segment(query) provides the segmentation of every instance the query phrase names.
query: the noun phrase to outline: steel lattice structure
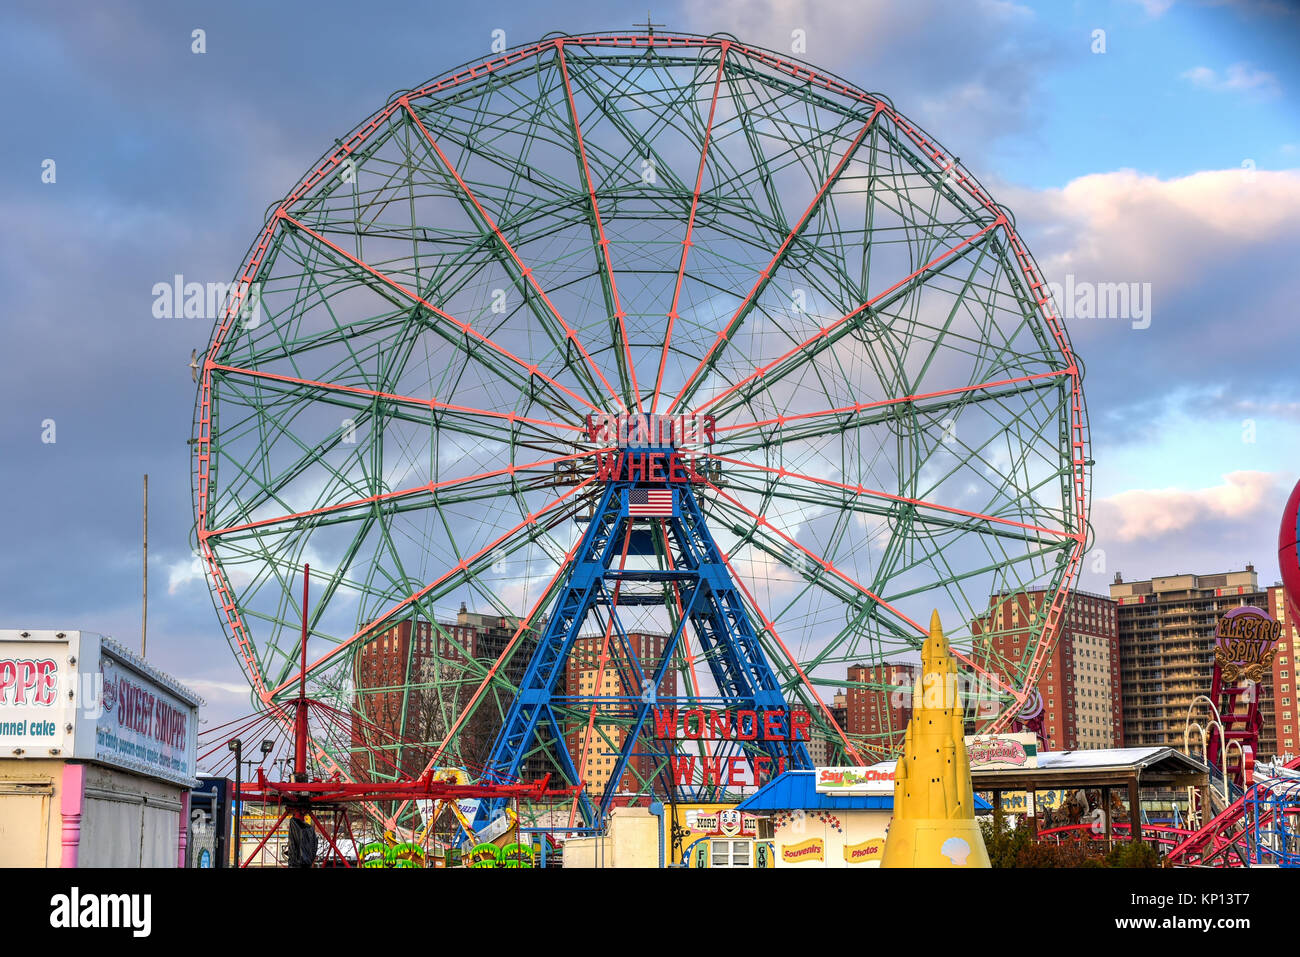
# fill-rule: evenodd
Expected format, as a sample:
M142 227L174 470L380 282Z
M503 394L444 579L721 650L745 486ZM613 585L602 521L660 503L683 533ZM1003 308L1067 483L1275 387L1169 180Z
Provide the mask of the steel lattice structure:
M939 608L959 656L988 679L992 729L1009 725L1044 667L1087 539L1089 441L1078 360L1013 220L954 158L877 94L729 36L550 36L401 93L339 141L273 210L249 252L204 357L193 439L197 539L221 620L261 707L274 711L296 692L300 634L294 575L309 560L318 600L310 615L310 695L394 728L391 765L359 767L350 750L317 741L313 760L344 777L397 778L419 764L482 768L606 489L585 424L590 414L710 414L718 424L710 469L693 492L784 699L811 704L818 734L841 760L883 755L893 737L846 734L817 703L846 685L846 666L890 661L918 650L930 609ZM971 665L972 622L989 612L990 597L1044 588L1049 598L1025 629L1031 654L1004 660L991 642ZM584 735L581 753L622 750L633 719L578 700L558 704L563 732ZM623 632L674 635L681 605L678 586L661 580L651 600L617 603ZM360 678L360 649L396 639L403 624L428 627L434 655L420 658L416 641L398 671ZM686 638L665 663L682 697L713 695L709 653ZM506 629L491 653L457 622L461 604ZM648 794L662 767L634 769L634 789ZM658 547L643 560L667 570L672 548Z

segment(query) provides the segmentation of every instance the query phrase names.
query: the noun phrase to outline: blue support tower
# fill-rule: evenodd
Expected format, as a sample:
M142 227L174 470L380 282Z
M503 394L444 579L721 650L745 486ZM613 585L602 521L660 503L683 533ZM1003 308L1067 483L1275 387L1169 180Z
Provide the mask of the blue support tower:
M766 713L779 732L732 744L738 752L769 757L773 768L808 769L813 766L804 740L792 740L789 707L744 605L689 484L616 480L606 483L568 573L553 603L542 634L485 766L482 781L516 781L524 756L537 745L540 729L549 731L549 749L558 769L571 785L581 784L557 709L600 705L603 716L616 713L630 722L603 795L580 794L579 806L586 828L600 827L653 708L702 707L701 697L669 697L658 694L688 622L696 639L696 656L706 661L718 696L707 700L711 707ZM574 697L564 687L567 660L590 613L609 615L611 641L619 641L621 654L615 655L622 689L646 689L639 695ZM619 582L676 584L682 611L660 657L646 675L618 619L617 605L662 603L663 595L619 594ZM673 557L669 568L626 568L620 560L627 542L640 541L633 554L645 554L653 526L662 528L663 546ZM649 519L629 511L642 490L662 493L654 497L662 509L671 501L671 513ZM472 824L479 831L505 809L505 801L482 801ZM665 787L674 787L671 765L664 775ZM673 746L669 744L661 757L670 765ZM670 454L672 449L644 450Z

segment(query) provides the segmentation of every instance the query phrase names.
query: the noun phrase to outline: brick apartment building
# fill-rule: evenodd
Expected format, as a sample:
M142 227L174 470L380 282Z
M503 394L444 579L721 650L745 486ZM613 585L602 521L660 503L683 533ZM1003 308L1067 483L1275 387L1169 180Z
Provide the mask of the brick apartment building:
M609 696L639 699L644 689L624 687L624 674L630 682L633 673L627 653L617 635L612 635L606 647L604 634L579 637L566 663L566 694L574 697ZM597 797L605 792L624 742L625 729L617 722L601 723L599 710L593 721L590 717L590 704L575 703L573 707L584 715L570 719L566 732L566 741L571 757L585 780L589 795ZM617 790L635 792L647 790L640 781L651 779L662 761L656 756L652 722L648 723L632 753ZM628 645L642 673L649 675L662 658L668 636L660 634L628 633ZM677 694L677 670L669 667L658 689L659 696L672 697ZM654 793L665 793L665 788L661 782L655 782ZM602 665L601 654L603 646L607 653Z
M1058 638L1048 657L1036 688L1043 698L1044 747L1050 751L1125 747L1124 710L1116 602L1106 596L1075 590L1069 597ZM972 623L973 644L972 659L981 667L1008 681L1028 666L1044 624L1046 591L1038 590L1011 596L991 596L988 615Z
M1275 755L1292 756L1300 752L1300 740L1297 704L1296 663L1297 643L1300 639L1300 624L1280 584L1267 588L1268 604L1265 608L1282 626L1280 637L1272 667L1272 699L1274 706L1274 718L1272 747L1267 750L1261 740L1262 757Z
M870 753L882 758L898 754L901 750L908 722L911 718L912 692L919 673L920 664L903 662L886 662L876 665L852 665L848 669L843 728Z
M462 605L455 622L440 622L435 630L428 621L401 621L376 634L362 645L353 660L355 710L365 718L352 722L352 772L360 780L387 780L399 775L417 776L432 758L487 672L508 645L520 623L514 618L471 613ZM463 765L475 773L485 764L500 727L500 715L510 703L503 693L490 687L485 694L502 696L499 707L480 707L458 730L453 743L445 749L439 763ZM524 635L504 670L505 677L517 687L535 647L535 639ZM532 780L554 770L548 758L537 756L526 759L518 774L522 780Z
M1125 743L1130 746L1167 746L1182 750L1189 707L1197 695L1208 695L1212 687L1215 633L1219 619L1234 606L1251 605L1268 609L1269 594L1259 587L1255 568L1248 564L1244 570L1202 575L1184 574L1127 582L1118 574L1109 591L1118 604L1118 614ZM1273 682L1261 682L1259 690L1263 724L1260 743L1261 757L1275 751Z

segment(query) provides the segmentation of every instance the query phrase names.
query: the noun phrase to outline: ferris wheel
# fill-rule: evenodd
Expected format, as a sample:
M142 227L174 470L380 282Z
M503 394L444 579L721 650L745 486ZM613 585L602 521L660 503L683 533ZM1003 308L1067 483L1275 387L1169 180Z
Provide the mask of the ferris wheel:
M274 208L252 245L205 355L195 417L194 468L197 534L219 615L260 707L272 709L298 690L302 565L311 566L307 683L312 695L355 717L353 734L314 739L317 762L344 777L400 775L439 765L502 778L546 760L594 790L656 794L680 745L654 745L635 694L686 703L798 702L830 759L862 764L887 755L898 729L855 730L829 707L838 689L893 692L882 664L915 657L936 607L972 680L971 715L1000 730L1024 711L1056 637L1064 601L1087 543L1089 440L1078 360L1013 220L951 155L879 95L729 36L550 36L400 93L343 137ZM1014 656L978 632L994 601L1030 592L1044 596ZM680 574L690 561L717 599L705 614ZM357 729L384 727L390 742L359 749ZM580 572L594 604L567 608Z

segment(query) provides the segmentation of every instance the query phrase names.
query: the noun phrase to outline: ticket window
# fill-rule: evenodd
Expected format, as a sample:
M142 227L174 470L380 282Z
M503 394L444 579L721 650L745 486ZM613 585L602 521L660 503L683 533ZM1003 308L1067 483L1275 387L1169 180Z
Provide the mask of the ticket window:
M715 868L738 867L748 868L753 866L752 855L753 842L748 840L713 840L711 844L711 861L710 866Z

